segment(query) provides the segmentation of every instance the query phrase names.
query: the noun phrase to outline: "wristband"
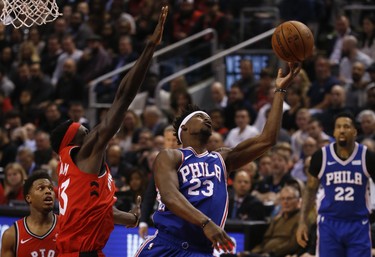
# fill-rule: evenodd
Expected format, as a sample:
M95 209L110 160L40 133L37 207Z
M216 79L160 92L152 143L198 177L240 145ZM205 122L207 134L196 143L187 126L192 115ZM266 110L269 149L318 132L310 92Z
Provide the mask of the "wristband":
M204 229L204 228L211 220L209 217L206 221L201 224L201 228Z
M128 212L132 214L133 214L136 220L136 221L134 225L135 227L138 226L139 220L139 219L138 215L132 212Z
M273 91L276 93L277 92L287 93L287 90L282 88L277 88Z

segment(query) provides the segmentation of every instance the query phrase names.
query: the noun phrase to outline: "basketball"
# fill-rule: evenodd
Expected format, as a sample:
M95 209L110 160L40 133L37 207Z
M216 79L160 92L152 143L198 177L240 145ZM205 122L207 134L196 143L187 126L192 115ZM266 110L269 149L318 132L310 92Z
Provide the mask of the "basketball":
M313 51L314 42L314 38L312 33L310 29L304 24L298 21L287 21L277 26L272 36L272 46L273 50L278 57L283 60L289 62L301 62L307 58L312 55Z

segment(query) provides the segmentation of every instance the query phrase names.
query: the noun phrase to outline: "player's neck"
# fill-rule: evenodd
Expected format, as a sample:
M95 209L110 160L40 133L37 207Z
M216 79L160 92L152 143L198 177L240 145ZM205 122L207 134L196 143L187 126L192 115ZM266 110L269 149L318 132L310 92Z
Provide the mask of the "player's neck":
M53 213L51 212L46 213L35 210L30 210L30 214L27 218L28 222L35 224L43 225L44 224L51 224L53 221Z
M341 159L344 160L348 159L352 153L354 149L354 144L350 145L351 146L341 147L341 146L337 144L336 151L337 156Z
M190 144L183 144L183 148L189 147L193 148L196 153L200 154L206 152L207 150L206 146L198 143L190 142L188 143Z

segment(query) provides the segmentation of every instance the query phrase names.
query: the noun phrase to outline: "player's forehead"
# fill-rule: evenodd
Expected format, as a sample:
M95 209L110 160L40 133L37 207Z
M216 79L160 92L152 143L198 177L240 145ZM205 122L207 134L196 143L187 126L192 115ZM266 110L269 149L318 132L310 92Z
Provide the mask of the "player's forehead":
M340 117L336 119L336 125L348 125L352 126L354 125L351 119L347 117Z
M197 117L204 118L204 119L209 118L210 120L210 117L207 113L203 112L199 112L194 115L193 116L193 117Z
M51 181L49 179L45 178L41 178L36 180L33 182L33 187L44 186L48 186L52 185Z

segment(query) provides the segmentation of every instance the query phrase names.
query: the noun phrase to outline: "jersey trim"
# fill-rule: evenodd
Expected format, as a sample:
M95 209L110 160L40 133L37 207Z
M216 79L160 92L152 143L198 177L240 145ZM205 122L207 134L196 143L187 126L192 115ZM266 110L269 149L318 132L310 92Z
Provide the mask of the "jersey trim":
M26 220L27 217L23 218L23 222L26 232L30 235L36 238L41 240L45 238L50 235L50 234L54 229L56 226L57 222L57 218L55 214L53 214L53 222L51 227L50 228L44 235L40 236L37 235L32 232L31 231L28 227Z

